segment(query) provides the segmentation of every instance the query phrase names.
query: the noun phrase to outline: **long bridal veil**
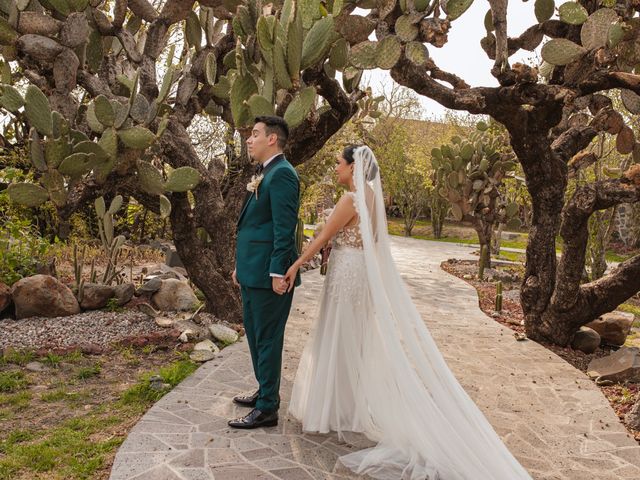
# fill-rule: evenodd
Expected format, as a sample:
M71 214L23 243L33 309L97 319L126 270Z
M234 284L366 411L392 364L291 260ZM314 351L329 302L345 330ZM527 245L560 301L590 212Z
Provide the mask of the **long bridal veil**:
M367 277L372 305L366 307L369 313L360 351L362 360L357 366L343 365L345 369L358 368L358 390L363 400L359 416L366 417L364 433L371 439L378 442L376 446L340 457L340 461L351 470L385 480L411 479L416 480L520 480L532 478L507 449L479 409L462 388L446 364L407 291L391 256L379 169L372 151L364 145L355 151L355 164L356 208L359 214Z

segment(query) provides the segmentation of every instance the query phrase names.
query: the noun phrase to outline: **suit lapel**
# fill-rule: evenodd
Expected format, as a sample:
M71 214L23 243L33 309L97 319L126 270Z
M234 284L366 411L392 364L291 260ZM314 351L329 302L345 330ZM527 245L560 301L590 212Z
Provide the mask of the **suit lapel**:
M285 159L284 154L281 154L276 157L263 169L262 174L264 179L269 171L278 163ZM255 193L256 192L248 192L248 194L245 198L244 204L238 219L237 225L239 225L246 211L249 204Z

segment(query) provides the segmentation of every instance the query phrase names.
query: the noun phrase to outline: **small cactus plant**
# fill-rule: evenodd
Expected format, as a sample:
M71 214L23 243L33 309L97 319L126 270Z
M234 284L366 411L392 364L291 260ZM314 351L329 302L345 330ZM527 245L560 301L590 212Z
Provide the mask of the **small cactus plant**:
M500 189L503 179L516 168L515 156L507 145L506 138L501 134L495 134L494 129L484 122L478 122L476 130L466 140L454 135L451 142L431 151L434 185L438 194L449 202L453 217L458 221L466 220L472 222L478 234L481 246L490 245L492 232L500 223L513 230L521 226L518 216L519 208L516 203L507 201ZM491 264L487 258L486 265Z

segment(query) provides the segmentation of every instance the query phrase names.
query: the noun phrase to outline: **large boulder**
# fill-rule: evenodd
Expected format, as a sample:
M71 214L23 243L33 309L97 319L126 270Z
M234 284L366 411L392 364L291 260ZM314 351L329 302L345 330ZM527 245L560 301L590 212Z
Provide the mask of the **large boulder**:
M576 350L579 350L585 353L590 354L596 351L599 346L601 342L600 336L597 332L590 328L586 327L581 327L579 331L576 333L572 342L571 347Z
M11 293L11 289L4 283L0 282L0 314L10 305L12 300Z
M615 311L607 313L586 325L587 327L591 328L600 334L602 341L607 344L617 346L623 346L630 331L635 318L634 314L620 311Z
M135 291L135 286L129 282L124 284L116 285L114 288L114 297L116 298L118 306L123 306L131 300L134 295Z
M152 296L152 300L159 309L163 311L182 311L195 309L199 302L195 294L187 282L182 281L175 279L162 280L161 288Z
M640 382L640 348L636 347L627 348L623 347L614 353L608 356L592 360L588 367L587 374L592 378L597 378L601 381L606 380L610 380L614 382L629 382L636 383Z
M24 278L15 283L12 288L12 297L15 305L16 317L18 319L36 316L54 317L65 316L76 314L81 312L79 303L71 290L65 285L55 278L47 275L36 275Z
M110 298L111 298L115 295L115 291L113 287L107 285L92 283L85 283L84 285L82 298L80 305L83 309L90 310L100 309L106 306Z

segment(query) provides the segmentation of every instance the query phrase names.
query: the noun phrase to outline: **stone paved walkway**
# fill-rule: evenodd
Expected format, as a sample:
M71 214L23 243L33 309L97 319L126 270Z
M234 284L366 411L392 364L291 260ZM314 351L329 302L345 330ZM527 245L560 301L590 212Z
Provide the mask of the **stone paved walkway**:
M605 480L640 479L640 447L626 432L598 388L581 373L544 348L531 341L517 342L510 331L485 316L479 309L475 290L464 282L443 272L438 265L448 258L470 258L469 249L449 244L400 238L393 238L394 256L421 313L454 373L488 418L510 449L536 480ZM336 462L339 455L371 444L358 434L341 444L335 435L302 434L300 424L287 416L286 411L297 363L314 315L323 279L317 271L305 274L302 287L297 292L287 329L282 387L281 423L278 427L246 431L233 430L227 427L227 420L248 411L234 405L231 400L236 393L252 391L255 387L247 345L244 341L225 349L220 358L207 363L150 409L130 433L118 452L111 474L111 480L182 480L323 479L356 478Z

